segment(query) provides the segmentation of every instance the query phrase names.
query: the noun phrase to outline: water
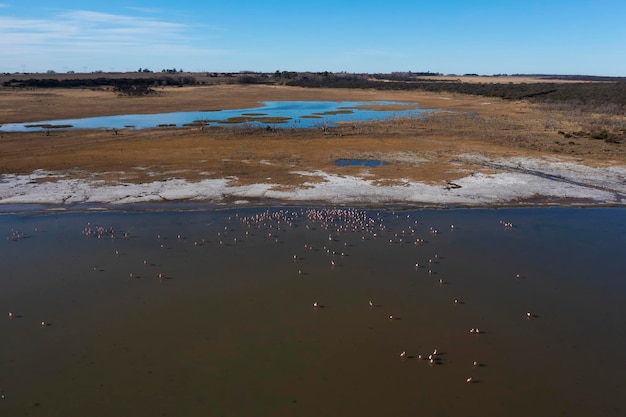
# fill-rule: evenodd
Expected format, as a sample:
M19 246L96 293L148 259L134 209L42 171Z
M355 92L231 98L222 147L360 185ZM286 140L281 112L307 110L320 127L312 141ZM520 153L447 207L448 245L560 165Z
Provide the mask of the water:
M373 159L339 159L335 161L336 165L341 167L352 166L357 166L376 167L381 166L389 164L381 160Z
M534 209L381 211L286 208L132 212L28 213L0 215L0 236L9 238L1 243L0 342L0 415L66 416L155 415L308 416L527 415L620 416L625 412L621 397L626 388L625 329L626 301L623 248L626 225L624 209ZM82 231L102 226L106 232L86 236ZM438 349L432 365L425 357Z
M211 111L177 112L158 114L137 114L95 117L76 119L50 120L22 123L9 123L0 125L0 131L10 132L19 131L39 131L53 128L110 129L121 129L129 127L137 129L152 128L160 126L180 127L185 125L202 123L208 126L249 124L253 125L277 127L299 127L304 128L330 126L340 123L350 122L380 120L387 118L410 117L417 117L426 110L420 109L416 103L411 104L385 101L359 102L346 101L342 102L314 101L289 101L273 102L269 101L257 108ZM368 106L393 106L393 110L373 110ZM406 109L398 110L399 105Z

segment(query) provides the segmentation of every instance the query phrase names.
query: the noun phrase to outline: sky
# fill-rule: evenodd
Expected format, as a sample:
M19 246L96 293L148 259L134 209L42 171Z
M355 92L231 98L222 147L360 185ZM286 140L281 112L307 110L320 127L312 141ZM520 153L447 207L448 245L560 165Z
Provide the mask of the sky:
M295 71L366 73L413 72L428 71L445 74L564 74L626 76L626 0L524 0L510 1L400 0L387 2L358 0L272 1L222 0L132 1L0 0L0 72L63 72L126 71L175 69L194 72Z

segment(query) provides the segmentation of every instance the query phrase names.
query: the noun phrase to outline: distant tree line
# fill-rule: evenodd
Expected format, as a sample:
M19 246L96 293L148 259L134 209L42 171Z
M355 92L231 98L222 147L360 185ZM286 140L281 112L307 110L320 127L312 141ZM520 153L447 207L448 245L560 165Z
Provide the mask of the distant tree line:
M270 78L267 74L243 74L229 81L230 83L245 84L273 84Z
M195 78L188 76L180 76L176 77L166 76L160 76L152 78L111 78L105 77L73 79L35 78L24 80L13 79L2 83L3 87L22 88L95 88L110 87L121 94L130 95L142 95L149 94L154 92L153 88L159 86L175 86L192 85L196 84Z

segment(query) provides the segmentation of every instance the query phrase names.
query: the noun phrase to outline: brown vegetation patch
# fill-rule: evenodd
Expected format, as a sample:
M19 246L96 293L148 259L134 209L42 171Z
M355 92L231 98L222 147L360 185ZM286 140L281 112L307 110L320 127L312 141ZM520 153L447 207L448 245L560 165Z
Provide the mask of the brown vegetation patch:
M312 114L315 116L333 115L344 114L352 114L354 111L350 109L344 108L344 109L330 111L320 112L316 112Z
M224 124L231 124L252 123L273 124L279 124L288 122L292 118L286 117L276 117L254 116L235 116L227 119L223 121L217 121L217 123Z
M360 105L356 107L364 110L383 111L405 111L420 108L413 103L394 103L392 104L384 104Z

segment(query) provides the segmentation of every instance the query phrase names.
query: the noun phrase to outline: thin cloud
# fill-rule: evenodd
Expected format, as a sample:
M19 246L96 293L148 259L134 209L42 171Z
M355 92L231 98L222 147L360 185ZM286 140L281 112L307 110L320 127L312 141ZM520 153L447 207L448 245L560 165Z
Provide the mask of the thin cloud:
M237 51L223 46L223 35L219 29L207 26L205 22L186 24L178 23L158 15L142 13L133 14L126 9L123 13L105 13L86 10L65 11L45 18L20 17L0 15L0 72L38 72L52 70L60 71L75 70L131 70L139 67L156 69L182 66L186 69L200 70L238 55Z
M112 14L80 10L61 13L49 19L28 19L0 16L0 46L5 54L13 56L26 53L39 53L46 56L55 51L71 51L78 53L108 50L121 53L124 48L152 48L156 45L174 47L181 46L190 40L187 26L158 19L118 14Z
M184 39L185 25L158 20L124 15L120 15L86 11L74 11L61 14L60 18L64 20L70 26L75 28L75 33L86 38L97 39L106 39L129 40L144 36L154 39L161 39L180 40Z
M132 6L128 6L124 9L145 14L158 14L163 12L163 10L162 9L152 8L140 7Z

